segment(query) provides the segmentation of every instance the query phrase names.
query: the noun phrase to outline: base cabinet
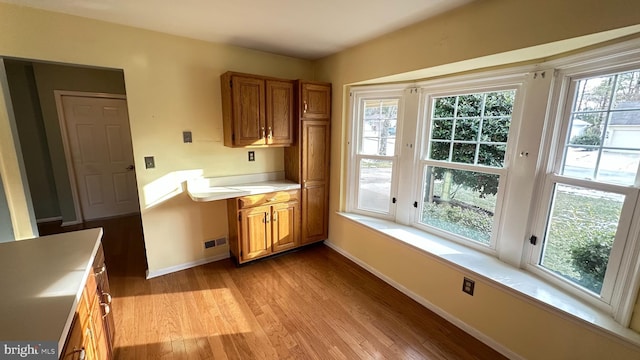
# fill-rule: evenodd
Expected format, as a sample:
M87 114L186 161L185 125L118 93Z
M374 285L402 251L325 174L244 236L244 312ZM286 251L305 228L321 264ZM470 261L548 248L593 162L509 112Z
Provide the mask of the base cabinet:
M100 246L93 265L93 272L89 275L75 314L71 329L60 358L65 360L98 359L112 359L113 334L114 330L111 309L111 296L108 291L109 288L102 246Z
M231 253L239 264L293 248L300 244L300 207L299 202L300 190L287 191L247 196L227 200Z

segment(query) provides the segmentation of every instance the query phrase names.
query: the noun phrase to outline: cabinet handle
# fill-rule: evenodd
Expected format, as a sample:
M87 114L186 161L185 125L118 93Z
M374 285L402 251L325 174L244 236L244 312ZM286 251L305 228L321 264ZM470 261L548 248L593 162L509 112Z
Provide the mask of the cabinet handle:
M263 139L267 137L266 136L265 127L263 127L261 128L262 132L262 137Z
M104 292L102 294L102 300L108 304L110 305L112 301L112 295L111 297L110 293Z
M84 347L83 347L79 349L74 349L72 353L79 353L79 355L78 360L85 360L86 356L86 352Z
M269 132L268 139L271 140L272 138L272 127L270 127L268 128Z
M94 274L96 275L100 275L106 272L106 265L104 264L100 267L94 268Z
M278 213L274 212L272 218L274 223L275 222L277 221L277 214Z
M101 316L104 318L106 318L111 311L110 308L109 304L103 302L102 301L100 305L103 307L104 311L104 314Z
M306 101L304 101L303 112L304 113L306 114L308 109L308 105Z

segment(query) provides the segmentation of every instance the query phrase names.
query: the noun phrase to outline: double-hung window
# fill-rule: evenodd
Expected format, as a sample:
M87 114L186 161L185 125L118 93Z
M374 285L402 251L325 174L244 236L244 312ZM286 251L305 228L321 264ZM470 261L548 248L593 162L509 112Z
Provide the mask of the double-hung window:
M619 312L630 279L634 236L632 224L634 211L638 208L640 149L640 63L630 67L581 72L570 74L560 73L559 79L562 83L558 92L558 110L543 187L537 227L534 233L540 243L531 251L531 264L538 273L565 286L600 307L613 313L622 323L628 311Z
M355 93L353 113L355 121L353 143L352 184L353 192L351 192L350 209L356 212L373 215L384 218L393 218L396 209L393 205L396 201L395 195L399 148L398 144L403 106L403 91L378 91Z
M443 95L437 94L428 95L425 102L426 108L424 118L428 130L423 141L423 152L419 167L422 171L420 198L417 225L442 233L446 236L470 241L474 244L489 247L494 247L500 207L503 195L502 191L506 173L505 160L517 89L508 87L482 91L456 93Z

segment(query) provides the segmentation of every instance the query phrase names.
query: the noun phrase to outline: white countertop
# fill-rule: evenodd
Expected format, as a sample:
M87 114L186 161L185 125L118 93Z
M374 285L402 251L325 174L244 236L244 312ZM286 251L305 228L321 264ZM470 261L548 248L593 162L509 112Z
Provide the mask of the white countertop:
M200 178L187 181L187 191L189 195L194 201L201 202L221 200L249 195L268 193L278 191L282 191L300 189L300 184L284 179L284 175L280 172L272 173L246 175L215 178Z
M2 292L0 299L0 341L54 341L58 343L59 355L62 350L73 319L76 308L89 274L102 237L102 228L97 228L16 241L0 243L0 288Z

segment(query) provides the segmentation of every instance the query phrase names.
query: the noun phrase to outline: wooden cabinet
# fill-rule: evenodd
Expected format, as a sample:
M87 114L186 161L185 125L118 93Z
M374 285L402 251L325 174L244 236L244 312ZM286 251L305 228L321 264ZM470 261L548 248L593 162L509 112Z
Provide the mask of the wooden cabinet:
M230 238L229 242L232 255L239 264L275 253L288 250L299 245L300 241L300 221L299 190L293 190L248 196L227 200Z
M231 72L221 75L224 145L231 147L269 147L290 146L294 141L294 85L292 81Z
M300 119L316 119L329 120L331 111L331 89L330 85L317 83L305 82L301 82L299 87L301 103L300 114Z
M300 81L298 85L298 92L301 99L299 112L298 133L300 142L294 146L285 149L285 175L287 179L301 183L302 188L301 211L302 218L301 245L324 240L328 237L329 198L330 132L331 85L326 83L319 83Z
M60 359L68 360L83 359L112 359L113 330L113 320L111 312L111 296L108 292L109 287L103 253L101 245L93 265L93 271L89 276L81 297L79 301L70 332L68 336Z

